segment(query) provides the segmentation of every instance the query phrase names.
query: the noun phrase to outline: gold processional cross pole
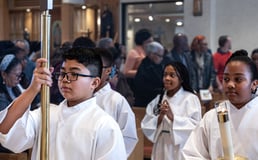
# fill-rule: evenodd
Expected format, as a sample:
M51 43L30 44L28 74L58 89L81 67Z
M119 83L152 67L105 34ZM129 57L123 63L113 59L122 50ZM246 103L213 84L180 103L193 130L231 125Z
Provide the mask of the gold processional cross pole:
M50 90L48 86L47 85L43 85L41 89L41 127L40 148L40 160L48 160L49 158L49 118L50 94ZM40 0L41 20L41 57L46 58L48 62L44 64L44 67L49 68L50 58L50 33L51 17L49 13L49 10L53 8L53 0Z

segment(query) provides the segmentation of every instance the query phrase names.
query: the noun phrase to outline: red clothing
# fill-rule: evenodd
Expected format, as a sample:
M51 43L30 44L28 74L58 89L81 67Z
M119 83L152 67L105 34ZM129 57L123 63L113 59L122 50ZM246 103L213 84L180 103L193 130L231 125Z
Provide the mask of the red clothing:
M229 51L225 53L221 53L217 52L213 54L214 70L215 68L216 74L218 77L220 81L221 82L222 82L224 69L225 65L225 64L228 59L232 54L233 53Z

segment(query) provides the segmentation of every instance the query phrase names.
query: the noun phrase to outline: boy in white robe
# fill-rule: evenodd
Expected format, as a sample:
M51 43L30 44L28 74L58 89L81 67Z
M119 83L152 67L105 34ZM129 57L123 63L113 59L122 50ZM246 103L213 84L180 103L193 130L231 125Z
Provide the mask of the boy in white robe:
M228 112L231 131L233 144L234 155L246 158L250 160L256 160L258 155L258 149L257 145L258 137L258 127L256 124L258 120L258 115L257 117L258 109L257 105L258 103L258 99L255 95L258 79L258 73L255 65L248 56L247 52L243 50L235 52L228 60L225 67L223 77L223 89L228 99L225 102L228 107ZM208 159L215 160L224 156L216 109L212 109L204 115L204 116L198 127L193 131L183 149L183 155L186 160Z
M103 67L104 65L101 77L101 82L94 95L96 96L97 104L107 113L114 118L114 119L118 124L122 133L124 140L127 156L129 157L137 143L138 140L136 128L135 116L131 108L131 107L125 98L119 93L112 89L109 82L108 82L112 68L113 60L112 55L110 51L106 49L100 49L99 47L98 51L99 52L102 59Z
M63 55L64 60L60 72L54 74L58 81L59 90L65 99L59 106L50 106L50 121L49 160L74 160L78 159L89 160L98 160L102 159L115 160L119 159L126 160L126 153L121 132L117 123L96 104L96 99L93 95L93 93L100 83L100 77L102 70L102 63L101 58L94 50L79 48L73 48ZM51 75L53 68L47 69L42 64L48 62L43 58L39 58L37 62L33 80L30 86L18 97L4 111L0 113L0 141L2 145L15 152L21 152L32 147L32 160L40 160L40 151L39 147L40 139L40 127L41 119L40 110L29 111L30 103L40 90L42 85L51 86L52 82Z
M170 62L165 67L163 78L163 82L165 90L164 94L159 95L153 100L149 103L146 110L146 114L144 118L141 123L141 127L143 131L145 136L154 143L152 153L151 160L182 160L181 151L185 143L192 130L194 129L201 119L201 107L199 99L194 93L190 86L188 72L185 66L178 62Z

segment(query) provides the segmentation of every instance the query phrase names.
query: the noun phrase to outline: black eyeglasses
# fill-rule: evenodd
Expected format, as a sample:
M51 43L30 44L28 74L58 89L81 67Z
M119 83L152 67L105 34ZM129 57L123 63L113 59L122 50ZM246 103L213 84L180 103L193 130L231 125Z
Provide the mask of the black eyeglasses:
M64 72L55 72L54 75L55 79L59 81L62 81L66 76L67 81L76 81L78 78L78 76L85 77L89 77L94 78L97 76L89 75L82 74L71 72L66 72L68 73Z
M154 55L158 56L159 58L163 58L163 55L159 55L158 53L154 53Z
M22 79L24 77L24 73L23 72L19 74L12 72L9 73L15 75L17 79Z

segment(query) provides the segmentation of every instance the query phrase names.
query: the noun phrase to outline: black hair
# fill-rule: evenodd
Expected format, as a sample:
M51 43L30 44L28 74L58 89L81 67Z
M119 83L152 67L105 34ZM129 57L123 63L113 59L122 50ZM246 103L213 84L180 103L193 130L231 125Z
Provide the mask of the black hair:
M74 47L89 48L95 48L96 46L96 45L90 38L81 36L81 37L76 38L73 43L72 46Z
M239 50L235 51L227 61L225 65L226 67L228 63L235 61L239 61L245 63L249 68L252 74L251 80L253 81L254 80L258 80L258 73L255 63L250 59L252 58L248 57L248 53L247 51L242 49L243 50Z
M143 45L144 41L145 41L151 37L152 37L152 36L151 32L147 29L143 28L144 29L141 29L136 32L134 40L136 45Z
M1 40L0 43L0 51L1 55L3 51L4 52L6 49L11 48L15 46L13 42L9 40Z
M102 48L95 48L96 53L98 53L102 59L103 61L101 62L105 61L106 65L106 67L111 67L113 64L114 63L112 54L108 49Z
M13 68L17 66L19 64L21 64L21 60L15 57L14 57L7 67L4 71L4 72L8 74L9 73L11 72Z
M113 58L114 61L120 57L121 55L121 50L115 47L109 47L108 49L111 54L112 54Z
M182 33L177 33L173 38L173 49L177 50L181 48L185 51L189 51L188 39L186 35Z
M187 69L184 64L183 64L179 62L172 61L168 62L165 66L165 68L170 65L173 66L176 71L178 78L181 80L183 89L192 93L195 93L191 86L190 82L189 73Z
M258 48L257 48L253 50L251 56L252 56L256 53L258 53Z
M82 64L90 71L91 75L99 77L101 77L102 71L102 61L100 55L96 53L94 49L79 47L74 47L66 51L62 54L63 61L70 60L76 60L77 62Z
M218 41L219 47L224 47L225 44L228 40L228 36L227 35L223 35L221 36L220 36Z
M25 50L16 46L12 46L14 47L6 49L0 54L2 54L4 58L5 55L12 53L10 54L13 54L17 56L17 54L20 54L18 53Z

